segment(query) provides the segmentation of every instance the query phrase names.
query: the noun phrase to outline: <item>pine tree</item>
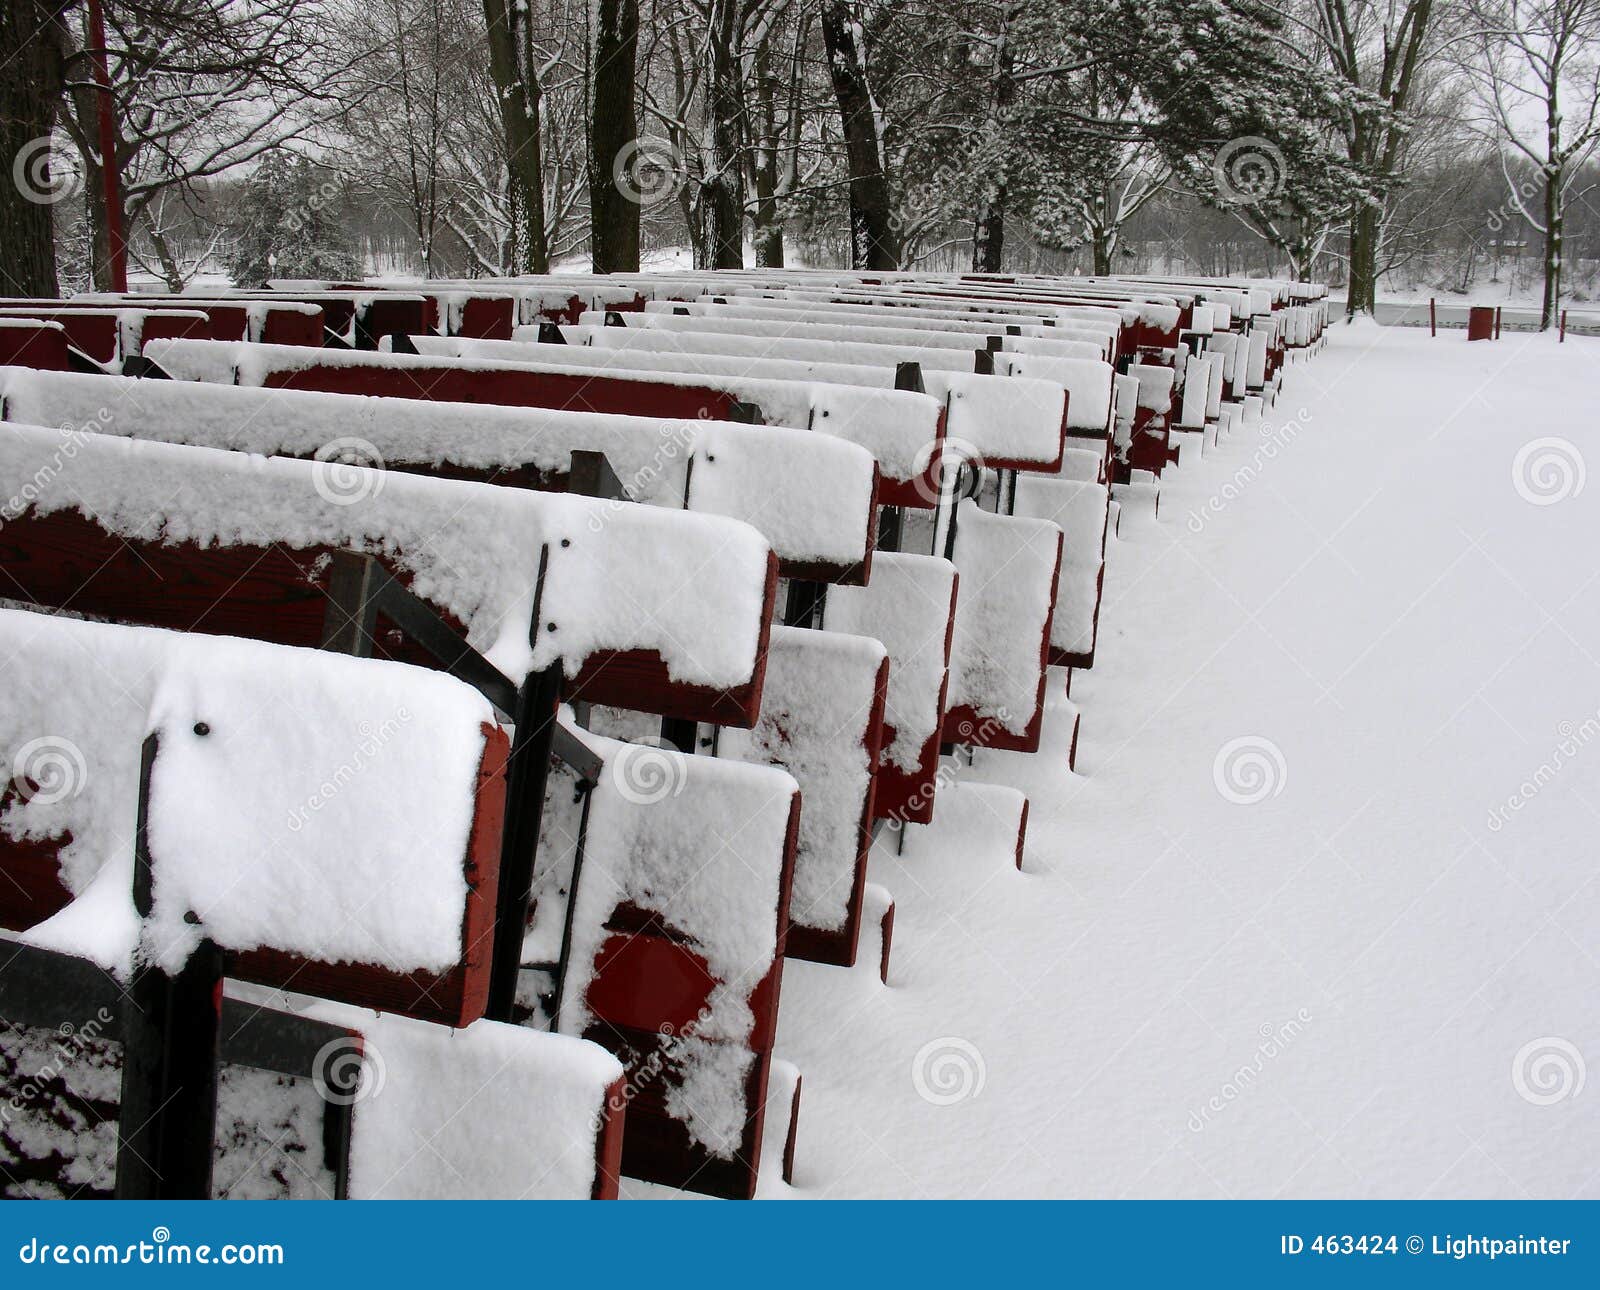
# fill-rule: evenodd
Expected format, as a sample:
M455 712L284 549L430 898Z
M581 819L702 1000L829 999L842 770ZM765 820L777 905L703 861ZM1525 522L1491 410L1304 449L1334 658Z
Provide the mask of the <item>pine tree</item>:
M244 186L236 221L237 243L230 270L236 286L257 288L271 278L301 278L336 281L356 279L362 275L362 260L341 219L343 187L330 173L303 157L278 151L267 155Z

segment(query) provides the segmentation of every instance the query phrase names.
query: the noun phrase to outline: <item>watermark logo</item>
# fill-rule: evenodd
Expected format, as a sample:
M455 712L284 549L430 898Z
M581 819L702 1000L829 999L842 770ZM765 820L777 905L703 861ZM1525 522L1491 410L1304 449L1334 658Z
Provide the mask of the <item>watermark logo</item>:
M1270 200L1282 192L1286 181L1287 165L1282 151L1268 139L1260 136L1243 136L1229 141L1219 148L1212 160L1212 172L1218 196L1225 203L1235 205L1253 205Z
M51 136L45 135L29 141L19 149L13 161L12 176L14 184L26 201L42 205L52 205L78 194L83 188L82 167L73 153L55 150Z
M319 496L333 505L354 505L380 496L384 485L386 464L376 445L357 437L341 437L328 442L314 454L314 486Z
M912 1083L918 1095L926 1102L934 1106L947 1107L978 1098L986 1082L986 1065L979 1048L962 1037L947 1036L934 1039L923 1045L914 1057L911 1068Z
M1308 1009L1300 1008L1292 1017L1283 1023L1264 1022L1258 1027L1259 1041L1250 1058L1236 1069L1214 1094L1189 1116L1186 1126L1194 1133L1199 1133L1230 1104L1251 1091L1264 1073L1268 1064L1282 1055L1302 1035L1314 1018Z
M930 507L939 507L946 491L954 492L958 497L971 494L985 467L984 457L977 446L959 437L947 436L927 442L919 449L912 463L912 483L914 491L924 504ZM961 493L964 473L968 493Z
M1253 805L1280 795L1286 786L1288 770L1286 760L1280 748L1265 736L1251 735L1233 739L1224 744L1214 759L1213 778L1216 789L1225 800L1238 805Z
M683 185L684 163L681 154L669 140L656 136L645 136L631 141L618 153L613 163L612 174L614 186L626 198L645 210L671 199Z
M1582 1092L1586 1079L1586 1066L1582 1054L1574 1044L1561 1037L1548 1036L1534 1039L1521 1047L1511 1062L1511 1082L1519 1096L1532 1105L1543 1107L1574 1099Z
M1524 501L1537 506L1551 506L1581 494L1586 482L1586 464L1580 449L1570 441L1559 437L1544 437L1525 444L1515 455L1511 469L1513 484L1518 494Z
M386 1067L380 1051L367 1039L357 1040L342 1037L325 1044L316 1055L313 1065L313 1085L324 1102L334 1106L351 1106L381 1094L386 1083Z
M627 801L636 805L651 805L682 794L687 784L689 765L687 757L676 750L652 743L630 743L623 746L608 763L607 770L619 794Z
M12 782L23 800L42 807L54 805L78 796L87 784L88 770L84 754L74 742L59 736L43 736L29 741L18 749L12 759Z

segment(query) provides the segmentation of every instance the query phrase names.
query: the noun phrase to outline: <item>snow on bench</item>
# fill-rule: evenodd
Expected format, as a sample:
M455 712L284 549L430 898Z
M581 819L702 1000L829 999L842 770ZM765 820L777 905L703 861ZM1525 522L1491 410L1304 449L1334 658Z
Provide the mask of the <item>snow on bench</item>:
M1173 367L1139 363L1129 366L1128 375L1138 381L1137 399L1131 430L1127 459L1129 469L1147 471L1157 476L1161 474L1169 460L1169 440L1175 389Z
M353 1028L382 1063L382 1089L354 1103L350 1151L350 1199L421 1200L555 1200L614 1199L618 1194L624 1147L626 1073L619 1059L596 1043L487 1020L447 1032L395 1016L324 1003L310 1010L310 1016Z
M952 558L961 578L956 605L948 702L941 732L944 743L1033 751L1039 743L1055 596L1063 548L1062 530L1050 521L990 514L968 499L958 506Z
M649 302L645 307L646 314L671 314L751 320L881 329L891 333L939 333L959 337L986 336L998 333L1049 339L1086 339L1101 343L1116 335L1119 324L1115 318L1090 331L1082 327L1048 325L1045 313L1029 317L1005 315L990 319L962 311L947 311L908 304L905 308L872 302L841 303L784 296L772 297L738 294L684 302Z
M581 733L582 741L604 765L586 789L570 767L552 767L535 885L535 914L524 947L524 999L535 1015L562 1033L587 1037L615 1052L628 1068L623 1171L634 1177L734 1198L755 1194L801 810L800 786L783 770Z
M750 420L750 406L765 424L815 431L856 443L874 455L881 469L880 503L923 507L943 434L943 411L937 400L913 392L734 378L673 378L667 373L626 371L598 375L592 368L567 364L419 355L314 352L275 347L188 342L157 346L150 355L164 372L182 379L336 392L642 415L677 419ZM479 352L501 343L427 339L422 344Z
M1135 305L1114 301L1082 302L1066 299L1044 302L1008 302L988 297L954 297L900 289L859 287L852 290L786 289L760 301L765 305L784 303L832 313L841 310L860 317L900 318L899 326L952 328L1000 327L1019 335L1082 340L1111 346L1114 353L1131 353L1142 311ZM759 299L756 292L742 292L737 298L741 303Z
M11 752L15 769L0 810L0 921L42 947L86 955L126 979L138 959L175 974L203 938L230 952L233 975L461 1026L484 1012L508 742L486 700L455 678L402 665L245 641L91 622L14 609L0 611L0 648L8 659L7 702L0 710L0 746ZM150 860L151 907L135 910L135 832L142 822ZM135 820L143 780L148 792L148 821ZM141 765L141 746L149 733L157 740L149 765Z
M1017 378L1035 378L1061 384L1068 393L1067 435L1069 439L1106 440L1112 431L1112 390L1115 371L1111 364L1097 359L1065 358L1022 352L1003 351L994 357L996 371Z
M570 689L593 701L742 725L755 719L776 572L766 541L745 525L718 517L688 514L330 463L254 457L218 450L11 424L0 435L0 488L18 499L0 534L10 596L167 626L254 635L270 606L274 638L286 644L320 644L326 600L314 572L334 550L370 553L390 565L409 589L461 627L467 643L513 679L561 665Z
M578 343L560 346L519 341L495 353L591 366L600 370L617 369L856 386L889 390L898 388L904 370L894 363L871 365L865 361L823 362L788 358L782 341L767 342L764 355L734 354L715 337L698 339L665 333L657 337L625 328L569 329ZM918 370L922 389L944 404L946 436L970 445L993 468L1055 470L1059 465L1066 409L1065 395L1059 385L1038 381L996 382L970 372ZM474 355L481 349L419 341L420 352Z
M769 648L761 718L752 730L724 732L718 745L719 756L786 769L798 782L803 799L790 903L790 918L785 955L842 966L854 965L862 918L868 854L872 840L876 771L881 749L890 666L888 653L879 641L861 636L793 628L774 628Z
M784 576L843 582L865 580L873 546L875 463L866 450L839 440L783 428L465 404L453 404L169 381L0 370L0 419L52 425L74 424L102 433L309 459L338 454L343 444L407 472L547 490L566 489L574 451L601 451L636 500L747 521L771 542Z
M54 322L61 326L70 345L93 362L109 367L120 367L141 356L145 341L208 335L209 321L205 313L195 309L110 308L70 305L51 301L28 304L0 304L0 318Z
M605 311L584 313L579 321L582 328L623 327L639 333L678 332L719 336L730 348L725 352L767 357L770 342L781 338L785 355L819 361L890 363L915 360L926 370L975 371L974 354L994 347L1052 357L1105 358L1106 345L1093 342L1007 335L1000 325L987 330L955 331L919 330L913 326L891 327L857 326L806 320L799 326L792 320L719 317L716 312L683 313ZM516 338L526 339L538 329L519 329Z
M1109 489L1105 483L1020 475L1016 482L1014 515L1051 521L1063 532L1062 558L1055 593L1055 605L1051 625L1049 661L1053 666L1093 667L1104 572L1105 545L1109 511Z
M925 555L880 553L875 560L874 575L868 586L831 589L824 629L879 641L887 651L890 663L874 799L874 818L901 822L926 823L932 819L938 782L940 734L946 705L958 588L956 568L949 560Z
M185 295L154 296L141 293L82 293L71 298L67 304L109 308L138 308L153 311L198 311L208 318L201 335L206 339L320 346L324 338L323 313L320 306L287 300L270 300L241 295L195 296Z

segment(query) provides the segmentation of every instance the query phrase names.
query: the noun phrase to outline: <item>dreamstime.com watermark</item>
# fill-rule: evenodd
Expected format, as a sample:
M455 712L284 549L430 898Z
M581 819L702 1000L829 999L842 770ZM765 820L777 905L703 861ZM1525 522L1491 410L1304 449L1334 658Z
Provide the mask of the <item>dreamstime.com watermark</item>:
M1282 152L1272 141L1260 136L1243 136L1224 143L1214 154L1211 167L1218 199L1228 205L1252 205L1271 200L1283 191L1287 177L1287 164Z
M978 1098L987 1080L986 1063L978 1047L966 1039L956 1036L944 1036L929 1041L920 1048L911 1064L912 1085L922 1100L936 1107L949 1107Z
M0 1104L0 1123L9 1124L46 1091L44 1086L53 1082L83 1055L88 1045L96 1041L115 1019L110 1009L101 1006L94 1016L80 1025L70 1022L62 1023L56 1030L57 1040L48 1058L17 1084L8 1089L6 1101Z
M1234 471L1231 477L1200 506L1190 511L1187 521L1189 531L1196 534L1201 533L1211 519L1221 514L1260 476L1266 466L1295 440L1311 421L1311 413L1303 407L1298 409L1294 417L1274 427L1263 420L1260 429L1263 441L1256 446L1248 460Z
M113 418L109 409L101 409L94 419L82 426L64 425L60 428L62 439L47 461L37 467L32 476L0 505L0 525L17 519L27 512L76 457L89 435L104 428Z
M361 737L351 758L337 767L300 806L290 812L286 823L291 832L298 833L310 822L311 818L333 800L382 753L385 748L413 718L408 708L402 706L396 709L396 714L375 728L368 722L362 722L357 729Z
M279 1243L226 1243L218 1246L172 1242L169 1228L160 1224L151 1231L150 1239L128 1244L43 1242L35 1236L18 1249L18 1262L30 1266L106 1266L263 1265L282 1266L285 1262L285 1248Z
M1487 827L1492 832L1498 832L1543 791L1600 733L1600 708L1595 713L1576 725L1569 721L1562 721L1557 728L1559 739L1550 752L1529 777L1522 780L1517 789L1506 798L1503 804L1492 807L1487 818Z
M1190 1114L1187 1125L1191 1132L1200 1133L1214 1118L1252 1089L1270 1062L1282 1055L1304 1032L1314 1018L1308 1009L1301 1008L1289 1020L1280 1024L1264 1021L1259 1028L1261 1038L1251 1058L1236 1069L1227 1081L1195 1111Z

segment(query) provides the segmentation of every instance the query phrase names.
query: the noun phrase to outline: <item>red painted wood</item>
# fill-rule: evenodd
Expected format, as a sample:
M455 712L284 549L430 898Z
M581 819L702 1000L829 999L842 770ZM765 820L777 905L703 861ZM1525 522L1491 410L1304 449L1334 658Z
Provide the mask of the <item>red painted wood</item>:
M803 1077L797 1076L791 1099L788 1127L782 1159L782 1177L784 1182L792 1185L794 1176L794 1165L797 1143L798 1124L803 1086Z
M95 614L111 620L312 647L319 645L327 601L317 566L332 552L328 548L256 547L202 548L192 543L136 542L108 532L78 512L58 512L42 517L28 512L0 528L0 595L45 606ZM729 691L672 682L660 656L642 650L591 655L569 689L569 698L727 725L750 726L758 714L772 607L776 598L777 562L770 554L761 635L750 681ZM432 657L389 631L379 640L378 656L437 668ZM463 629L440 605L434 607L455 630ZM393 568L395 579L408 586L408 574Z
M883 915L880 926L880 956L879 971L880 979L884 984L888 983L889 968L895 913L895 904L891 901Z
M198 318L190 316L191 311L181 313L175 310L156 310L147 314L143 324L141 344L152 340L190 338L195 339L210 339L212 325L209 316L204 313Z
M454 334L463 338L497 340L510 340L516 323L514 298L507 296L471 296L464 300L459 328Z
M735 399L722 391L639 379L543 372L520 368L469 368L445 359L435 363L397 367L327 365L271 372L264 383L269 387L313 390L461 402L690 419L729 419Z
M32 320L16 318L0 320L0 366L12 365L47 371L66 371L70 368L68 338L62 329Z
M0 309L0 316L15 318L28 318L59 323L65 332L68 344L97 362L110 363L117 359L119 346L118 313L115 309L65 309L55 305L41 308L33 307L22 309L11 307Z
M626 1093L626 1080L623 1076L608 1087L603 1103L603 1109L596 1137L596 1173L591 1198L597 1200L614 1200L619 1199L627 1102Z

